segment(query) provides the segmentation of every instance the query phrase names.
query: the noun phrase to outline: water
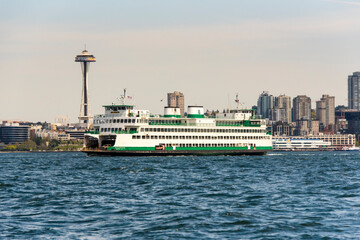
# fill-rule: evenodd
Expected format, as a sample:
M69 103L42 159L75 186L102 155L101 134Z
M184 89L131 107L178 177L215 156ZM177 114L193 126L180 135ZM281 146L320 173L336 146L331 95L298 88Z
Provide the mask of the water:
M352 152L308 152L274 153L264 156L168 157L89 157L81 153L0 153L0 239L256 239L360 239L360 153Z

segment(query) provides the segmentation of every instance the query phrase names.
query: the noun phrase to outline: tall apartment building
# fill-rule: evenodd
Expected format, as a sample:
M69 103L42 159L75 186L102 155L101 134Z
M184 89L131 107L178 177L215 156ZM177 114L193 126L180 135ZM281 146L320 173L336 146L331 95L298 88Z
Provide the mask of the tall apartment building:
M311 99L305 95L299 95L293 99L293 121L304 120L311 120Z
M316 114L317 118L322 126L329 129L330 130L334 130L335 120L335 97L333 96L326 95L322 95L322 98L318 101L316 101Z
M174 93L168 93L168 107L175 107L180 108L180 112L182 117L184 116L184 94L180 92L174 91Z
M270 118L271 114L271 109L273 109L274 105L274 96L269 94L269 92L265 91L263 91L260 95L257 102L257 115L261 116L264 118Z
M275 121L280 121L290 123L291 121L291 97L284 95L279 95L281 96L275 97L275 101L274 108L272 111L272 120Z
M360 110L360 72L354 72L353 75L349 75L348 78L348 109L351 109Z

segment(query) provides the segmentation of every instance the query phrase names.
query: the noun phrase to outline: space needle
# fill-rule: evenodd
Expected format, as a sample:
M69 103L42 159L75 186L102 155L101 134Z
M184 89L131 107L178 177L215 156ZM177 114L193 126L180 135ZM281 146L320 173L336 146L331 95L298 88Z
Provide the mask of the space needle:
M95 58L94 56L89 54L87 50L83 50L81 54L76 56L75 58L75 62L80 62L81 64L82 73L83 77L82 94L80 109L80 114L78 118L80 122L83 121L83 122L86 126L88 129L92 118L90 115L90 108L88 90L88 75L89 67L91 62L96 62Z

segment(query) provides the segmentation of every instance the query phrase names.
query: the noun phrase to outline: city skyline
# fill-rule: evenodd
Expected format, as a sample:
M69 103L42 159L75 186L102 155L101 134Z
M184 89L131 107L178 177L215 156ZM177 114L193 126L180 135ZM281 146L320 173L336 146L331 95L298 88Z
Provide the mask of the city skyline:
M162 113L167 92L182 91L186 97L186 105L203 105L205 109L221 109L235 106L235 94L239 93L240 100L248 107L255 105L259 94L265 90L276 96L285 94L293 98L299 95L307 95L314 101L326 93L336 97L336 105L347 105L347 77L360 69L360 62L354 53L360 50L356 40L360 37L359 1L271 1L196 1L186 4L181 1L168 2L159 0L150 2L107 1L100 3L93 1L57 1L19 2L2 1L0 21L0 53L0 76L1 80L0 101L0 120L52 121L59 115L69 115L73 123L77 121L81 96L81 72L78 65L73 62L73 56L81 52L86 44L89 51L97 57L97 64L91 67L89 81L89 91L92 114L103 113L102 105L113 103L125 87L133 98L132 102L140 109L148 109L152 112Z

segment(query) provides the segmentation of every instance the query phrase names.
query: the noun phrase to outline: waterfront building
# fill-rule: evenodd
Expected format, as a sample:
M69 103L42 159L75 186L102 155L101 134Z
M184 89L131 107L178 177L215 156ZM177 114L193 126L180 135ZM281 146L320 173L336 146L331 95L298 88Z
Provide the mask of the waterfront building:
M322 98L318 101L316 101L316 116L320 123L321 129L327 128L331 131L334 131L335 119L335 97L333 96L326 95L322 95Z
M355 111L353 110L348 110L346 107L342 106L337 106L335 109L335 132L338 133L346 133L348 128L348 122L345 117L345 113L351 111Z
M309 139L318 139L322 140L326 142L330 142L332 147L333 148L338 149L342 149L345 147L351 147L355 146L355 135L353 134L320 134L315 136L313 135L305 136Z
M257 115L262 117L265 118L271 118L271 111L274 107L274 96L269 94L269 92L265 91L263 91L260 95L257 102Z
M56 131L45 129L34 129L35 131L35 136L43 139L50 139L48 140L54 139L58 139L58 133Z
M271 125L272 129L271 131L273 136L293 136L296 130L296 126L295 123L281 122L276 122Z
M29 132L30 127L27 125L23 125L17 122L10 122L4 121L2 125L0 125L0 141L5 143L6 144L11 144L24 142L28 140L29 140L30 134L30 130Z
M360 72L354 72L353 75L349 75L348 78L348 109L360 110Z
M84 140L84 138L85 130L83 129L69 129L65 130L65 133L69 135L70 139L80 140Z
M311 118L311 99L305 95L299 95L293 99L293 121L304 120L310 120Z
M348 124L348 128L347 132L352 134L356 134L358 137L360 133L360 111L354 110L347 110L345 113L345 119L347 120Z
M314 135L318 135L319 133L319 121L315 120L299 120L297 121L296 122L296 129L294 133L295 135L299 136Z
M168 93L167 97L168 101L168 107L176 108L180 108L180 112L182 117L184 116L184 94L180 92L175 91L172 93Z

